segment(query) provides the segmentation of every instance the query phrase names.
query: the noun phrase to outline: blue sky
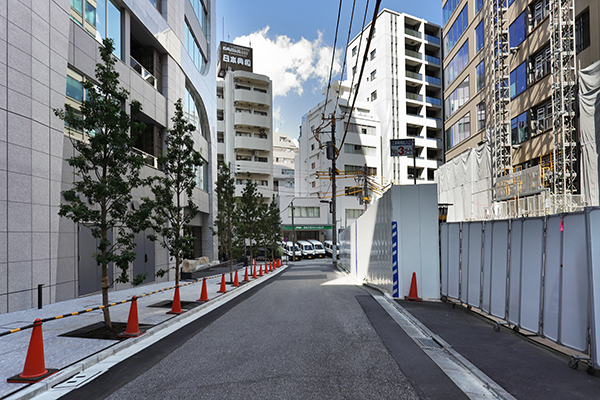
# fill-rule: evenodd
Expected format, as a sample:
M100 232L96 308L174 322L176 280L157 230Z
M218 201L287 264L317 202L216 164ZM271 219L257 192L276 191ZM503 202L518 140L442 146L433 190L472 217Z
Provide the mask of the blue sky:
M323 99L322 92L327 83L334 41L339 2L331 0L309 0L299 1L277 0L216 0L217 33L216 42L225 41L247 46L252 43L254 62L254 72L267 75L273 80L273 97L274 130L288 134L297 139L302 116ZM441 25L442 19L441 0L383 0L380 9L388 9L413 15ZM342 11L336 47L336 66L338 71L332 79L340 79L339 71L348 35L352 2L345 0L342 5ZM351 38L360 31L365 10L366 0L356 0L354 19ZM370 0L367 20L372 19L375 0Z

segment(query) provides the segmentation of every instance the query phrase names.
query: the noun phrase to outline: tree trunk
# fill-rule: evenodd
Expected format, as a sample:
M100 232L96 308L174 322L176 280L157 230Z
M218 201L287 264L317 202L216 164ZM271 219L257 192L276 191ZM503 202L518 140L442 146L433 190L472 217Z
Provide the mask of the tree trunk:
M175 270L176 274L175 279L175 285L178 286L179 284L179 274L180 256L178 252L175 257L175 263L176 261Z
M104 321L106 328L112 329L112 324L110 315L110 311L108 307L109 301L108 290L110 285L108 277L108 265L105 263L103 263L101 269L101 283L102 297L103 311ZM103 227L102 232L102 240L107 240L107 229ZM103 249L102 252L103 257L106 257L107 249Z

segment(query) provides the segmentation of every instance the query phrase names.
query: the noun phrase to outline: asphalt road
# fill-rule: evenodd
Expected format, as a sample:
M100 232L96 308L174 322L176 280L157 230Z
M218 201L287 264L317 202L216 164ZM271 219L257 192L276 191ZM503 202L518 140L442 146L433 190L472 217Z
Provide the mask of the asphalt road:
M113 368L95 380L64 397L90 400L96 398L123 399L202 399L382 399L387 398L418 399L423 392L415 389L403 373L396 360L401 354L391 354L365 312L378 307L367 303L372 300L364 290L351 284L342 274L332 269L330 259L299 261L282 274L216 311L205 316Z

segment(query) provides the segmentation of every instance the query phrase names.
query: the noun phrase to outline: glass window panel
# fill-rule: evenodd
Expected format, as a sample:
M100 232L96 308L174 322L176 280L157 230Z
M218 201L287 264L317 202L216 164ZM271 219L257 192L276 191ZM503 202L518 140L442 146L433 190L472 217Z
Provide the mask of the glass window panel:
M96 8L88 2L86 2L86 8L85 12L86 20L91 24L95 26L96 24Z
M468 62L469 58L468 45L469 41L467 40L464 45L460 48L458 52L453 58L444 70L445 87L449 86L450 84L459 74L466 66Z
M83 0L71 0L70 4L72 8L76 10L78 13L83 14Z
M67 86L66 95L80 102L84 101L83 100L83 87L82 83L69 75L67 75Z
M522 12L517 18L509 27L509 33L510 39L509 41L510 47L516 47L520 45L525 38L526 34L525 13L526 12Z
M121 13L119 9L111 2L113 1L108 1L107 24L107 28L108 36L114 40L115 51L112 53L119 58L121 58Z
M96 5L96 21L95 26L97 31L96 34L96 40L100 41L104 38L106 38L106 0L97 0Z
M483 21L479 23L479 25L475 28L476 38L475 49L476 53L483 48L484 40L484 26Z

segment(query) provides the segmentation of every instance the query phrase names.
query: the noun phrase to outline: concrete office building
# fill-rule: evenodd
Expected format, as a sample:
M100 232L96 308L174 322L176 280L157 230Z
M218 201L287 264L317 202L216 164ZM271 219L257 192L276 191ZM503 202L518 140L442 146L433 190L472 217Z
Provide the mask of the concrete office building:
M257 183L259 192L266 198L270 199L273 194L273 150L272 113L272 83L269 77L252 72L252 48L221 42L218 69L220 78L217 83L217 121L218 161L228 163L235 174L236 186L236 195L240 197L246 180L251 179Z
M372 198L377 194L369 190L363 194L363 181L354 173L362 171L366 167L367 174L371 175L374 182L379 186L378 170L381 164L380 131L380 120L367 108L371 104L364 102L357 102L350 122L348 121L350 110L348 103L350 88L335 81L331 86L330 95L302 117L299 140L299 150L296 166L296 196L302 199L302 205L307 208L305 213L300 209L296 209L297 224L306 226L298 237L323 240L323 238L331 239L331 228L332 222L329 205L321 203L331 201L332 193L332 181L327 177L333 163L326 157L326 143L331 140L331 126L328 122L332 114L336 114L336 147L340 150L335 166L340 172L337 181L337 212L338 228L343 228L361 215L366 206L362 199L368 196ZM302 223L305 217L307 222L312 218L317 218L312 230L309 225ZM285 208L290 201L283 199L281 209ZM290 214L284 220L284 225L290 222ZM347 136L343 137L347 125ZM328 224L324 232L323 223ZM312 198L312 207L308 206Z
M434 180L434 173L443 160L442 135L442 88L440 27L421 18L385 9L377 17L374 33L358 94L358 99L369 103L369 108L381 120L381 156L378 174L385 179L393 181L398 184L412 184L414 173L420 183L430 182ZM371 28L371 23L349 43L347 50L349 74L348 78L356 88L358 81L367 39ZM415 171L413 157L390 157L390 139L414 138L417 156Z
M60 192L71 187L74 177L66 160L73 155L73 148L62 121L54 115L53 108L64 108L66 102L77 108L85 95L82 83L84 79L95 80L95 64L100 61L98 46L103 38L109 37L115 40L116 69L119 73L121 84L144 107L137 119L147 125L135 148L146 156L147 163L142 172L143 176L162 174L155 158L163 149L166 130L170 127L176 99L184 99L186 116L198 128L194 134L195 148L201 152L204 163L198 174L198 186L192 195L201 212L187 229L196 237L194 256L216 257L216 244L209 230L216 207L209 194L216 176L216 117L215 24L215 0L64 0L25 2L11 0L0 5L0 26L4 27L0 39L0 65L3 72L0 77L0 180L0 313L29 308L37 303L37 284L43 284L43 303L57 302L100 291L99 268L91 256L97 244L88 229L58 216L59 205L64 201ZM149 272L146 282L155 281L155 270L172 266L167 253L158 243L150 242L142 232L136 238L137 259L130 268L130 276L145 271ZM133 193L135 200L150 193L146 188ZM130 284L114 284L111 290L129 288ZM161 280L173 279L174 274L170 274ZM118 273L110 270L110 279Z
M443 35L444 57L445 153L448 164L441 178L447 184L439 186L443 194L441 200L465 209L457 214L469 218L502 217L522 215L541 215L551 212L571 211L586 203L580 196L580 152L575 107L577 70L588 66L599 59L599 47L590 44L599 40L600 5L597 1L508 0L500 7L494 7L495 1L471 0L448 0L443 2L444 22ZM477 200L467 193L458 194L458 186L471 185L480 194ZM467 173L452 171L462 164L479 165ZM490 161L470 163L470 156ZM449 216L454 214L450 207Z
M286 134L277 132L273 136L273 181L274 193L279 196L294 196L295 190L295 158L298 153L298 147L294 141Z

